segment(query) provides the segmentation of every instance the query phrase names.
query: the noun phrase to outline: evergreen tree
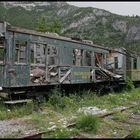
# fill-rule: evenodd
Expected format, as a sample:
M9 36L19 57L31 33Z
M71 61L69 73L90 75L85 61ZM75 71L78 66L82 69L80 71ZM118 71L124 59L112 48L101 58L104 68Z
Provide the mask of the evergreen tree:
M47 32L48 31L48 27L47 18L46 17L42 15L43 16L40 16L37 20L35 27L36 30L42 32Z
M51 32L60 33L62 25L59 19L55 17L51 23L50 24L50 30L49 31Z
M54 18L51 22L48 22L47 18L44 16L40 16L37 20L35 29L38 31L43 32L51 32L60 33L61 29L61 23L59 19L58 18Z

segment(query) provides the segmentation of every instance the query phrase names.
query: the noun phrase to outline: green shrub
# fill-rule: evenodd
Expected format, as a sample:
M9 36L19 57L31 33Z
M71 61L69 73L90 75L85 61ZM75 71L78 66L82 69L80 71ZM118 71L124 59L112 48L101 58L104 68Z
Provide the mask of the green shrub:
M63 100L62 92L58 91L60 90L56 88L54 89L50 92L49 97L48 103L53 106L53 107L57 109L60 108L60 109L64 109L65 105L66 106Z
M65 107L67 110L70 109L72 110L76 107L77 103L77 98L79 98L75 95L67 95L64 93L63 93L60 91L56 89L55 89L50 92L50 96L48 102L52 107L53 105L53 108L58 109L62 109L62 111Z
M96 133L100 125L100 121L98 117L93 115L81 115L81 116L77 118L76 122L76 126L77 128L82 130L83 131L88 132L92 132Z
M140 129L136 129L136 128L132 130L130 136L129 134L129 138L140 138Z
M128 77L126 79L126 90L129 91L134 89L134 85L132 80Z

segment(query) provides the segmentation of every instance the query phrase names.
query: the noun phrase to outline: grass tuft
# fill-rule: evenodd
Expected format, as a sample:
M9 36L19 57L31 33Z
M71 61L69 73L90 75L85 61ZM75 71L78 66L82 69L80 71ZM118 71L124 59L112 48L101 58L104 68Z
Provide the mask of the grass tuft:
M82 130L83 131L88 132L92 132L96 133L98 129L100 126L100 120L97 116L91 115L82 115L78 117L76 121L76 126L77 128Z
M73 137L79 133L79 130L75 129L76 128L72 129L65 128L61 128L56 130L55 131L48 134L45 134L41 137L44 138L69 138Z
M130 136L129 134L129 138L140 138L140 129L136 129L136 128L132 130Z
M23 116L32 114L33 110L33 104L34 103L30 102L26 104L21 106L16 106L18 105L14 106L16 105L9 107L5 106L4 104L0 104L0 119L2 120L9 119L17 117L23 117Z

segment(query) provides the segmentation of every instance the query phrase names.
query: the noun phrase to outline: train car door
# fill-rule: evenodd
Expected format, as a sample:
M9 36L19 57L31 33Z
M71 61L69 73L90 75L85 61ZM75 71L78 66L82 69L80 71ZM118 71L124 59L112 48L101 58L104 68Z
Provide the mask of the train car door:
M50 82L48 83L52 83L54 84L58 83L60 71L61 68L59 64L60 64L59 53L60 55L59 47L57 45L51 44L47 44L46 55L47 56L46 59L46 80Z
M30 80L29 84L32 85L41 85L46 84L47 80L46 82L46 58L47 56L46 51L47 47L47 43L43 42L31 42L30 45Z
M15 40L15 47L13 55L14 55L14 62L13 69L11 69L9 70L10 78L10 84L11 88L13 86L15 87L28 86L29 78L29 62L28 58L29 54L29 42L25 40Z
M30 85L45 85L49 83L49 84L53 83L57 83L58 81L59 75L58 77L59 69L59 65L58 67L59 62L58 51L59 50L57 46L50 44L45 43L47 42L32 42L30 46L30 63L31 61L30 68Z

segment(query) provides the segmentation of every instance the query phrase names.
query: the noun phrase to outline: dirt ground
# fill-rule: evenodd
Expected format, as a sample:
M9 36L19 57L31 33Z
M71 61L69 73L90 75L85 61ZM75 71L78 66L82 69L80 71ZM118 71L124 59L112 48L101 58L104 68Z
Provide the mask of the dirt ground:
M106 117L102 118L106 123L98 132L97 134L91 134L83 132L81 132L75 137L73 138L124 138L131 134L131 131L135 128L140 129L140 112L126 111L124 111L120 113L124 114L122 115L128 116L124 119L120 118L121 119L117 119L115 115L110 115ZM34 134L39 132L39 129L36 129L34 125L32 124L31 120L31 116L27 116L22 118L17 118L13 119L0 121L0 138L21 138L29 135Z
M33 125L34 124L31 124L29 120L31 120L28 117L26 118L18 118L7 120L1 120L0 123L0 138L18 138L23 136L26 135L33 133L36 133L40 130L36 130Z

